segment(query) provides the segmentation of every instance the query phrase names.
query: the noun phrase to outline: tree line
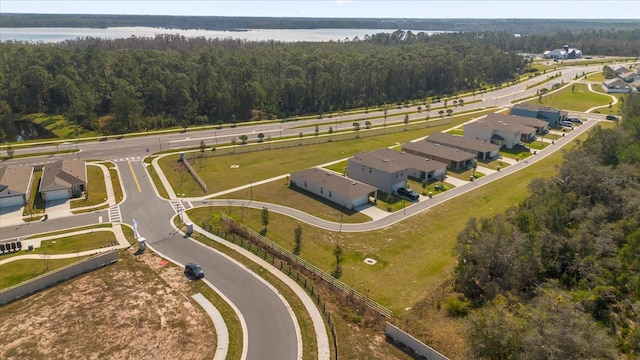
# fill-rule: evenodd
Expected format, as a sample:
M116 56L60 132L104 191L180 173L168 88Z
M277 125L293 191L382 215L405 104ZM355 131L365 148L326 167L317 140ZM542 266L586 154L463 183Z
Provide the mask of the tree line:
M90 38L56 44L0 43L0 114L45 113L62 114L88 129L109 132L129 131L169 126L242 121L267 117L285 118L293 115L327 113L349 108L370 107L475 89L513 79L526 62L518 55L478 41L474 41L451 34L441 34L415 42L407 40L381 44L373 39L347 42L309 43L258 42L224 39L187 38L177 35L159 35L152 39L133 38L112 40Z
M640 95L629 95L624 102L622 122L614 129L606 129L596 126L587 139L576 148L566 154L557 176L549 179L535 179L529 186L530 195L519 205L491 218L471 219L458 236L456 248L458 263L455 272L455 286L476 309L470 314L466 333L472 358L500 359L543 359L616 358L618 352L633 357L640 352L640 267Z
M407 29L433 31L478 32L507 32L513 34L532 34L591 29L602 30L612 29L617 30L639 29L637 19L606 19L598 20L576 19L425 19L363 18L293 18L257 17L186 16L134 15L21 14L0 13L0 22L3 27L75 27L98 28L138 26L181 29L233 30L240 29L307 29L330 28L369 29ZM421 10L428 11L428 7L421 6L416 8L417 15Z

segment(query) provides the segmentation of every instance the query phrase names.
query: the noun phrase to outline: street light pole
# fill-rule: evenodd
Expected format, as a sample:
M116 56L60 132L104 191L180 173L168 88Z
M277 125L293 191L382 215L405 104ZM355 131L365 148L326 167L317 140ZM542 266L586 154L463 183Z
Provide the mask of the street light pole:
M161 138L158 138L160 150L161 153L162 151Z
M250 200L252 200L252 181L250 181Z

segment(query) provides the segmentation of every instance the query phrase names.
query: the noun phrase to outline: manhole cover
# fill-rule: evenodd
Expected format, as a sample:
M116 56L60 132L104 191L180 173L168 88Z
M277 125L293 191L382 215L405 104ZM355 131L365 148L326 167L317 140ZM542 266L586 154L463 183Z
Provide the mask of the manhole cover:
M378 262L374 259L370 258L366 258L363 262L369 265L373 265L377 263Z

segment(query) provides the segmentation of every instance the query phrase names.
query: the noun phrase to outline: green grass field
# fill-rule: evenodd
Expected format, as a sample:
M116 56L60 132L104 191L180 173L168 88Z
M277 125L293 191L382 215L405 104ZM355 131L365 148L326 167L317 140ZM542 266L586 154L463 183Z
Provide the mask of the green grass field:
M449 124L432 127L425 127L419 124L412 124L419 128L384 135L368 136L361 131L361 138L355 138L352 132L349 140L336 141L328 142L328 138L311 139L316 143L308 145L242 153L237 153L230 156L218 156L218 149L215 156L210 156L205 159L195 159L193 166L207 184L209 194L277 176L294 172L310 167L341 159L345 159L357 153L386 147L390 144L401 143L428 135L434 131L441 131L493 111L489 110L467 115L448 117ZM201 196L206 195L186 171L180 171L181 165L177 163L178 154L164 157L158 161L162 170L172 185L175 192L189 196ZM251 145L246 145L235 149L242 150ZM264 144L260 146L269 146Z
M585 111L593 107L605 105L609 104L612 100L610 96L593 93L588 88L586 84L581 84L577 83L572 93L572 85L561 91L542 97L542 102L539 103L537 98L529 101L527 103L537 104L541 104L566 110L581 111ZM602 91L601 86L597 85L592 85L596 91ZM602 109L601 112L607 112Z
M85 199L71 200L71 209L88 206L97 205L107 200L107 196L104 175L102 169L96 165L87 164L86 168L87 170L87 193Z

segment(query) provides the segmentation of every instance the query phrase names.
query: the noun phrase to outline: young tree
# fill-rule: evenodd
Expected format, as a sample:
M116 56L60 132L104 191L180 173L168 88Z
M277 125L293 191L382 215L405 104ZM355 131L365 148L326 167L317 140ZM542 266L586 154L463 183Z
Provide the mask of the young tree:
M248 136L244 134L239 137L242 142L242 144L246 144L248 139Z
M302 233L302 229L300 225L298 224L294 230L294 244L293 252L295 255L299 255L301 251Z
M336 246L334 249L334 254L336 262L336 265L334 270L332 274L333 277L337 279L341 277L342 271L341 263L343 262L343 251L340 245L341 244L336 244Z
M372 123L371 122L367 120L366 122L365 120L365 127L366 129L370 129L372 125Z
M449 108L449 109L446 110L448 116L452 116L451 115L453 111L453 110Z
M441 109L438 113L440 116L442 118L445 112L442 110Z
M409 122L409 118L408 114L405 114L404 121L405 127L405 131L407 130L407 126Z
M269 212L268 208L264 207L263 208L261 212L261 217L262 223L264 227L264 230L266 233L269 222Z
M458 105L461 107L463 107L464 103L464 100L463 99L459 99L458 101Z
M258 137L258 142L263 142L264 136L266 136L262 133L260 133L256 136Z
M319 125L317 125L315 126L315 130L314 132L316 137L318 136L320 131L319 129Z

